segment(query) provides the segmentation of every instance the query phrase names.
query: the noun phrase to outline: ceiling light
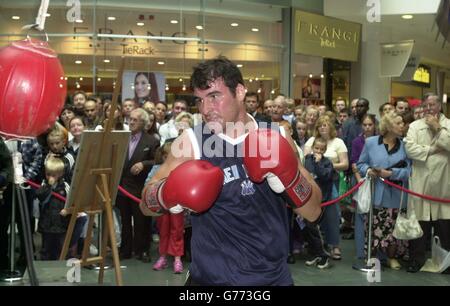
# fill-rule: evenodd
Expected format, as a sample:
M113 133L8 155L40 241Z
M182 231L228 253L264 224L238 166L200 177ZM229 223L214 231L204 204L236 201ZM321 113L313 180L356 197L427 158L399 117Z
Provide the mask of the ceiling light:
M312 78L313 76L313 74L309 74L309 78Z
M165 90L168 91L169 89L169 85L167 83L165 86Z
M406 20L410 19L413 19L413 15L407 14L405 15L400 16L403 18L401 19L408 19Z
M324 74L322 74L319 76L323 79L324 78Z
M186 86L187 85L183 84L182 89L182 91L186 91Z
M81 60L77 60L76 59L75 64L82 64L82 61Z
M110 63L110 60L108 59L104 59L103 62L106 63Z
M20 16L12 16L11 18L14 20L19 20L20 18Z
M240 24L236 23L231 23L232 28L233 27L236 27Z
M273 88L271 92L269 93L274 94L275 94L275 90Z
M256 76L255 81L258 81L260 79L257 77Z
M243 64L238 64L236 65L238 68L242 68L243 66Z
M116 17L112 16L108 16L110 17L107 17L107 20L113 21L116 20Z
M142 22L137 22L137 26L144 26L144 23Z
M78 19L74 21L77 23L83 23L83 20L82 19Z
M46 17L50 17L52 15L48 13L45 14Z
M80 77L79 80L82 81L83 79L83 77Z
M257 91L257 93L261 93L261 89L260 87Z
M97 81L100 82L101 80L100 76L98 79L97 77Z
M69 77L64 77L64 80L67 80L68 78Z
M199 25L198 24L195 28L199 30L203 30L203 26Z
M183 82L183 79L181 78L179 78L179 82Z
M174 24L178 24L178 20L171 20L170 23Z
M157 64L159 65L163 65L166 63L163 61L158 61Z
M256 32L260 31L259 30L258 28L252 28L251 31Z

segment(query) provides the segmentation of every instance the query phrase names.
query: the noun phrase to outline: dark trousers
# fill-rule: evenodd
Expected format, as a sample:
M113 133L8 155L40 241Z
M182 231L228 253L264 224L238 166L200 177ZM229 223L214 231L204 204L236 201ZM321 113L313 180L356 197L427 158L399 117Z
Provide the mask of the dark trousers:
M411 240L409 242L410 258L421 264L424 264L426 260L426 253L427 239L431 239L431 230L434 226L434 235L440 237L441 247L447 250L450 250L450 220L437 220L435 221L419 221L420 224L423 231L423 236L417 239Z
M318 225L307 221L308 220L304 220L305 225L301 232L304 237L305 241L308 242L309 248L310 246L310 251L313 255L314 256L327 257L323 245L324 247L324 242L320 233Z
M9 259L9 246L10 236L8 233L8 229L11 225L12 197L12 193L13 187L10 183L7 188L3 194L3 198L0 202L0 269L8 268L10 264ZM18 235L16 235L16 240L20 241L20 261L19 265L25 264L25 255L24 238L22 224L20 217L20 211L18 202L18 198L16 196L15 214L16 218L15 222L18 228Z
M42 242L41 259L44 260L58 260L63 246L65 235L65 233L42 233Z
M131 256L133 250L136 256L144 252L148 252L150 248L151 238L152 218L143 215L139 208L139 205L135 202L119 194L117 197L116 204L120 211L122 225L121 238L121 246L120 251L122 255Z

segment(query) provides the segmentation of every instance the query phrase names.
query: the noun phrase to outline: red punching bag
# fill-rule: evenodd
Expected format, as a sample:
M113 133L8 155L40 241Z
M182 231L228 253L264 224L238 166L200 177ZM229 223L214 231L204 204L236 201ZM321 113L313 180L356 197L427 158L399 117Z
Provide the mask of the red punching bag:
M66 95L66 83L63 70L55 52L49 48L48 43L28 38L22 41L18 41L0 49L0 134L9 137L34 137L44 132L54 124L62 109Z

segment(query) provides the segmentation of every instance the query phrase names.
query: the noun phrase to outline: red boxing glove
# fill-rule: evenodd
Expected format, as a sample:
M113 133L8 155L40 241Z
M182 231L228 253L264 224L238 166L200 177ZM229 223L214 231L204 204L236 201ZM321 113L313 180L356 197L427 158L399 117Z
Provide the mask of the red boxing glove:
M251 180L257 183L261 182L266 178L271 189L277 193L286 192L288 203L294 208L303 206L310 198L312 194L312 186L308 181L300 172L298 168L298 160L288 141L277 132L271 129L258 129L253 131L246 137L244 145L244 165Z
M168 211L172 213L180 213L185 208L197 213L203 212L209 209L213 204L222 190L224 178L223 172L220 168L213 165L210 162L201 160L191 160L180 165L173 170L167 178L156 183L146 186L143 191L142 198L145 204L156 216Z

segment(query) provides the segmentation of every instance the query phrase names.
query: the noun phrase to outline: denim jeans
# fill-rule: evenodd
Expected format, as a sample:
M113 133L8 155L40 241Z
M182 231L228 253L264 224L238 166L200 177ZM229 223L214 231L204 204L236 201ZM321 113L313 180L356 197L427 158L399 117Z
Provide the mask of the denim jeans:
M338 203L332 205L326 206L324 210L322 219L320 223L320 227L324 233L324 240L327 245L335 246L339 246L340 240L340 227L339 229L340 221L340 209ZM332 195L332 200L338 197L337 187L333 184Z

